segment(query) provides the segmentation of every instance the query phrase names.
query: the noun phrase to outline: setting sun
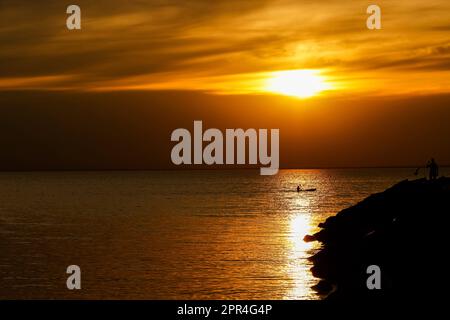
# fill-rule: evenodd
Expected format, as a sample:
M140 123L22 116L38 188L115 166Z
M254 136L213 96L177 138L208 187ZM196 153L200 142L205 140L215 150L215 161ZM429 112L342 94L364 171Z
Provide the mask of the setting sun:
M291 70L287 71L282 71L274 73L272 78L267 81L266 90L275 93L302 98L306 98L314 96L324 90L328 89L329 85L325 81L318 71L314 70Z

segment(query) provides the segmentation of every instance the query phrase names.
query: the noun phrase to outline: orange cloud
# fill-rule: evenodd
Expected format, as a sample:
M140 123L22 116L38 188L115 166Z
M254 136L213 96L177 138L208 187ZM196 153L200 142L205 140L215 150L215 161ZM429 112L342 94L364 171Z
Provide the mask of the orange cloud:
M133 89L158 90L162 89L211 91L217 93L249 93L262 92L265 80L274 72L282 70L318 69L334 83L337 91L376 94L444 93L450 91L450 54L448 38L450 15L450 3L446 0L394 2L385 0L376 2L382 9L382 30L367 30L365 22L367 1L346 2L331 0L317 2L296 0L206 2L197 0L134 2L120 1L78 1L82 11L82 31L65 30L65 9L59 1L41 1L37 3L19 0L3 2L0 18L4 26L0 30L0 89L128 90Z

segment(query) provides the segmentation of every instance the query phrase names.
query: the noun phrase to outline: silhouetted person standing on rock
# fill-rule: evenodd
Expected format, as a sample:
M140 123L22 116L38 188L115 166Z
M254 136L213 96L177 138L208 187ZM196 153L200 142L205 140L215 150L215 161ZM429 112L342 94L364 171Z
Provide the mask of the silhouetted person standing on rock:
M439 169L438 165L435 161L434 158L430 158L432 159L428 162L426 167L429 168L429 178L430 180L434 180L438 177L438 173Z

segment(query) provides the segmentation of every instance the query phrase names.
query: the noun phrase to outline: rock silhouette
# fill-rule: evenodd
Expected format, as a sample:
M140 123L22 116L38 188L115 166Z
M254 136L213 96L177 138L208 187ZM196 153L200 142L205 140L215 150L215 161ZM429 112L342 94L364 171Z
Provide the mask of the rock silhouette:
M371 195L359 203L340 212L319 225L323 229L313 235L306 235L304 241L318 241L322 243L322 249L310 258L314 265L312 269L313 275L322 280L313 288L327 296L327 299L368 298L424 297L434 294L446 282L447 264L448 240L445 236L450 233L444 220L450 213L450 178L442 177L432 181L421 179L411 181L405 180L380 193ZM371 275L366 272L369 265L378 265L381 270L381 290L369 290L366 284L367 278Z

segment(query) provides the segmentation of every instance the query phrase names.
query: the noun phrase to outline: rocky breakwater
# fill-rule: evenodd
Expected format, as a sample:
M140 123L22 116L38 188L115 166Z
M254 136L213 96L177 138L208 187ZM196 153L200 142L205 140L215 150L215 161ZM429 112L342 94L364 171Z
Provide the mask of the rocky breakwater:
M322 280L314 287L329 299L366 298L425 297L434 296L447 280L448 268L447 255L449 251L448 240L450 232L447 222L450 211L450 178L443 177L432 181L421 179L411 181L405 180L380 193L371 195L359 203L340 212L319 225L323 229L313 235L306 235L305 241L319 241L322 245L321 250L310 258L313 263L312 271L314 276ZM368 289L367 280L371 275L366 268L372 265L378 266L380 271L381 289Z

